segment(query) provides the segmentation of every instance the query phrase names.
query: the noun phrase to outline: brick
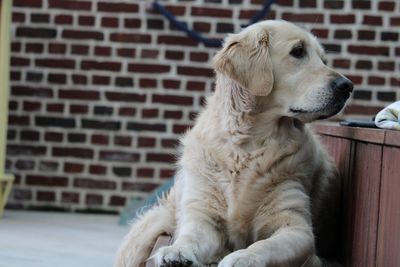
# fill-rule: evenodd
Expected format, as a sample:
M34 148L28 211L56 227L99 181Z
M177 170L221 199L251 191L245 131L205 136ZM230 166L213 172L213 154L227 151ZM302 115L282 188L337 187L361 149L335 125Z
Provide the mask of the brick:
M94 51L95 55L104 56L110 56L111 54L111 47L101 46L96 46Z
M164 95L154 94L152 97L152 102L155 103L167 104L176 105L185 105L189 106L193 104L193 99L192 97L188 97L175 95Z
M372 98L372 92L367 90L354 90L354 93L353 91L352 95L354 99L365 100L371 100Z
M135 182L123 182L122 185L122 190L127 191L134 191L145 192L149 192L153 191L157 186L158 188L158 184L153 183Z
M31 61L27 58L16 57L12 56L11 59L11 66L29 66L30 62Z
M141 52L141 58L144 59L154 59L158 58L159 52L159 51L151 49L143 49Z
M133 48L119 48L117 51L117 55L123 57L134 58L136 53L136 50Z
M176 5L166 4L165 6L171 14L172 14L176 16L181 16L185 15L186 10L186 6L184 5Z
M173 132L176 134L183 134L187 132L190 128L192 126L188 125L178 124L174 124L173 127Z
M395 2L387 1L379 1L378 5L378 9L382 11L394 11L395 7Z
M33 170L35 166L35 162L31 160L17 160L15 164L15 168L18 170Z
M299 7L302 8L313 8L317 7L317 3L316 0L303 0L299 2Z
M142 73L165 73L170 71L170 66L166 65L146 64L139 64L133 63L128 65L128 70L129 72Z
M83 75L78 75L74 74L73 76L72 74L72 81L74 85L82 84L85 85L87 84L87 77Z
M352 8L355 9L361 9L365 10L367 9L371 9L371 2L367 0L353 0L352 2L351 0L352 6Z
M13 111L17 110L19 105L20 104L16 101L12 100L9 101L9 105L8 107L11 112L11 110ZM39 104L40 106L41 104L37 102L33 102Z
M104 36L102 32L94 31L73 30L72 30L63 30L62 35L63 38L70 39L89 40L103 40L104 38Z
M359 30L358 33L358 39L361 40L374 40L375 38L375 31L365 30Z
M85 90L75 89L62 89L64 90L59 90L58 94L60 99L67 99L86 100L98 100L100 97L100 95L98 91Z
M191 15L194 16L217 17L215 18L232 18L233 12L232 14L232 10L228 9L214 8L196 7L192 7L191 10Z
M113 167L113 169L112 169L114 174L119 177L130 177L132 174L132 168L130 167Z
M50 45L49 43L48 51L49 53L60 54L65 54L66 52L66 45L64 44L55 43L51 43Z
M111 33L110 36L110 40L114 42L128 43L141 44L146 44L151 43L151 35L147 34L142 34L118 33Z
M369 70L372 69L373 66L371 61L367 60L360 60L356 62L356 68L359 69Z
M10 76L10 80L13 81L20 81L21 79L21 72L17 71L11 71Z
M330 22L336 24L351 24L355 23L355 15L350 14L346 14L344 15L331 15L330 18Z
M53 147L52 150L52 156L59 157L63 157L80 158L85 159L83 158L92 159L94 155L94 153L92 149L90 149L74 147Z
M75 192L62 192L61 197L61 202L64 203L75 204L79 203L80 199L80 194Z
M47 112L59 113L63 113L64 111L64 104L48 103L46 109Z
M41 38L47 39L50 38L55 38L57 35L57 31L54 29L37 27L33 28L34 27L18 27L16 30L16 36L18 37Z
M209 33L211 30L211 24L206 22L194 22L193 25L193 29L198 32L205 33Z
M124 21L124 27L127 28L140 28L141 26L141 21L140 19L136 19L126 18Z
M165 79L167 80L163 80L163 85L164 89L179 89L180 87L181 82L179 80L175 80Z
M392 77L390 80L390 85L393 86L400 87L400 79L398 78Z
M71 52L72 54L83 55L88 55L89 53L89 46L85 45L72 45L71 48Z
M137 143L138 141L138 147L144 148L145 147L155 147L156 143L156 139L155 138L147 137L139 137Z
M42 105L41 104L40 102L28 101L24 101L23 104L23 110L26 111L38 111L40 110Z
M65 84L67 80L67 76L65 74L57 73L49 73L47 79L47 80L49 83L60 84Z
M39 141L40 139L40 132L32 130L21 130L20 135L20 139L26 141Z
M25 48L25 52L28 53L43 53L44 49L44 48L43 44L39 43L26 43Z
M108 145L109 141L108 137L107 135L97 134L93 134L91 138L91 142L92 144L103 145Z
M109 200L109 201L108 205L113 206L125 206L126 201L126 197L118 196L111 196Z
M161 19L147 19L146 22L146 28L156 30L160 30L164 29L164 21Z
M197 46L198 42L193 39L188 37L183 36L179 36L163 35L159 34L157 38L157 43L160 44L176 45L191 46Z
M28 0L30 1L22 0L13 0L12 4L16 7L23 7L38 8L42 7L42 0Z
M169 50L165 51L165 57L166 59L177 60L183 60L184 58L184 52L180 51L174 51Z
M153 177L154 175L154 169L148 168L138 168L136 172L136 175L139 177Z
M56 199L55 192L45 191L38 191L36 194L36 199L39 201L53 202Z
M183 116L183 112L181 111L171 111L167 110L165 111L164 112L164 118L169 119L181 119Z
M378 69L382 71L394 71L395 69L395 62L391 61L385 61L387 62L381 61L379 61L378 64Z
M132 142L132 137L130 136L114 136L114 144L118 146L129 146L127 147L131 146Z
M257 9L241 9L239 15L239 19L252 19L257 13L258 15L259 10Z
M389 47L381 46L377 46L357 45L349 45L348 48L348 52L351 53L355 54L372 55L378 55L389 56Z
M63 135L62 133L54 132L46 132L45 135L45 141L50 142L62 142L63 140Z
M208 68L194 67L178 66L178 71L177 69L178 74L186 75L191 76L198 76L212 78L214 75L214 73L212 69Z
M308 14L302 13L294 13L284 12L282 15L282 19L287 20L293 22L302 22L319 23L323 23L324 21L324 14L322 13L306 13Z
M171 169L161 169L160 172L160 178L166 178L170 179L170 178L174 177L175 173L175 170Z
M353 82L353 84L358 85L362 84L363 78L362 76L356 75L350 75L348 74L345 76Z
M82 128L85 129L90 129L107 130L111 130L115 131L120 129L121 127L121 122L117 121L104 121L96 120L82 119L81 122Z
M324 3L324 8L327 9L343 9L344 5L344 1L342 0L329 0L327 1L323 1Z
M29 126L30 124L30 118L29 116L21 115L12 115L12 114L8 116L8 124L11 125L25 126Z
M121 63L119 62L101 61L87 60L83 60L81 63L81 69L84 70L95 70L114 71L120 71L121 69Z
M115 85L119 87L132 87L133 85L133 79L129 77L116 77L115 80Z
M88 113L88 106L86 105L70 105L69 110L70 113L73 114L84 114Z
M119 21L117 17L103 17L101 20L101 26L107 28L118 28L119 24Z
M91 178L75 178L73 182L73 186L79 188L83 188L97 190L97 189L112 190L116 189L116 183L112 181L102 180L95 179Z
M36 116L35 119L35 125L45 127L56 127L69 128L73 128L76 126L75 121L75 119L58 117L37 116Z
M112 115L113 113L113 109L112 107L100 106L95 106L93 112L95 115L108 116Z
M94 16L79 16L78 19L78 24L84 26L94 26L95 24L96 17Z
M336 30L334 34L334 38L337 39L351 39L352 37L352 32L349 30Z
M11 21L14 22L25 22L25 14L20 12L12 12L12 16Z
M106 92L105 95L106 95L106 99L110 101L129 102L145 102L146 98L146 95L142 94L130 93L110 92Z
M161 142L162 147L165 148L174 148L174 149L179 146L179 140L175 139L162 139Z
M138 4L127 3L119 2L98 2L97 6L97 10L100 11L105 12L109 12L116 13L114 12L133 13L137 13L139 9L139 8Z
M161 132L165 132L166 130L166 126L165 124L157 123L153 124L149 123L142 123L132 122L128 122L127 125L127 130L140 131L144 131Z
M156 88L157 86L157 80L155 79L149 79L143 78L139 80L139 84L140 88Z
M105 76L95 75L93 76L92 77L92 83L95 85L109 85L110 83L110 78L109 76Z
M393 26L400 26L400 17L392 17L390 20L390 25Z
M191 61L200 62L208 62L209 58L208 53L198 52L191 52L190 55L190 59Z
M399 39L399 33L397 32L381 32L381 40L384 41L398 41Z
M35 65L38 67L61 68L62 69L74 69L75 67L75 62L74 60L66 59L59 59L45 58L43 59L36 59L35 61Z
M117 151L105 150L101 150L99 153L99 160L107 161L126 162L131 162L129 163L137 162L140 158L140 154L138 153L129 152Z
M107 167L100 165L90 165L89 169L89 173L91 174L98 175L103 175L107 173Z
M385 78L383 77L373 76L369 76L368 79L368 84L373 85L385 85Z
M205 91L206 86L205 82L188 81L186 86L186 90L191 91Z
M90 11L91 9L92 3L89 1L66 0L58 1L60 0L58 0L48 0L49 2L49 8L60 9L75 10L79 10Z
M85 203L88 205L102 205L103 203L103 196L98 194L87 194L85 198Z
M230 23L223 23L219 22L221 23L217 23L216 28L216 32L219 33L233 33L235 31L235 27L234 24Z
M43 73L33 72L27 72L26 75L26 81L35 82L39 82L43 80Z
M69 15L56 15L54 20L56 24L65 25L72 25L73 23L73 16Z
M58 164L57 162L45 161L40 161L39 166L39 168L38 168L40 172L57 172L58 168Z
M81 133L68 133L67 138L68 142L73 143L82 143L86 142L86 135Z
M153 162L168 163L172 163L176 162L176 158L174 155L161 153L147 153L146 156L146 161L149 162Z
M374 16L368 15L364 15L362 24L369 25L374 25L378 26L382 25L383 21L382 17L380 16Z
M84 169L84 165L79 163L75 163L68 162L64 163L64 169L63 169L65 173L82 173Z
M159 110L157 109L143 109L142 112L142 118L157 118L159 113Z
M45 146L22 145L21 145L7 145L7 156L34 156L45 155L47 150Z
M396 100L396 93L394 92L379 92L378 90L377 95L377 99L381 101L390 102L395 102Z
M32 175L27 175L26 178L26 184L29 185L45 186L52 187L64 187L68 186L68 178L66 177L52 176Z
M31 190L27 189L14 188L12 191L12 198L16 200L31 200L32 198L32 194Z
M21 51L21 47L22 47L20 42L12 42L11 45L11 51L14 52L19 52Z
M31 15L31 22L36 23L48 23L50 19L50 18L49 14L44 14L34 13L32 14Z
M136 112L136 109L135 108L125 107L121 107L119 110L118 114L121 116L127 116L131 117L135 116Z

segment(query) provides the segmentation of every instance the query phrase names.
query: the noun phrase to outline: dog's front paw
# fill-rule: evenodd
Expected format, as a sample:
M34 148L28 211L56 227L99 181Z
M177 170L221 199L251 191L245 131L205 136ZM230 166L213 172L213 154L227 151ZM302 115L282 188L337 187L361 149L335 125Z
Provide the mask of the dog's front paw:
M156 265L159 267L180 267L199 266L195 255L193 251L190 246L182 247L178 247L173 245L171 246L161 248L156 252L155 257Z
M252 253L246 249L242 249L231 253L223 258L218 265L218 267L266 267L265 262L261 261L259 255Z

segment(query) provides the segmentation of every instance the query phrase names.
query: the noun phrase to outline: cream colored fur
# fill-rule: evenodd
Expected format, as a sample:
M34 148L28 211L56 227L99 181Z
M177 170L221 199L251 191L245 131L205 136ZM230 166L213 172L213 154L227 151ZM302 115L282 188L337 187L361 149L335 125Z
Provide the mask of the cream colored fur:
M201 266L217 263L219 267L312 266L322 266L322 260L316 255L317 249L325 253L333 248L329 233L337 215L334 210L337 199L334 194L338 185L336 170L327 154L306 123L321 117L329 116L341 110L345 100L336 101L328 86L330 80L341 75L328 68L323 62L324 52L313 35L291 24L283 21L265 21L249 27L237 34L231 35L226 39L223 49L216 54L214 61L217 79L215 93L208 99L206 108L199 116L194 127L183 138L179 166L173 191L155 207L134 223L119 251L115 267L137 267L149 257L150 250L156 239L163 232L173 235L174 241L172 245L159 249L153 259L158 266ZM299 43L303 44L307 51L307 58L297 59L290 55L291 48ZM307 111L298 113L294 110Z

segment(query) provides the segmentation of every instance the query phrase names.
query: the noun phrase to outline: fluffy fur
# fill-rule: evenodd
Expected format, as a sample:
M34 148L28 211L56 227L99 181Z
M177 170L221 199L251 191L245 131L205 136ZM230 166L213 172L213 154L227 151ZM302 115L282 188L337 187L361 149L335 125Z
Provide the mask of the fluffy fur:
M138 267L148 259L151 247L161 233L171 234L175 240L172 245L159 249L154 257L157 266L202 266L217 263L219 267L312 266L322 266L326 264L319 256L332 256L335 245L333 230L337 216L335 212L338 199L335 194L338 190L339 182L336 170L331 160L306 123L316 119L330 116L340 110L349 96L349 92L337 92L331 88L331 81L342 76L323 64L324 53L316 38L309 33L287 22L281 21L264 21L228 37L223 47L214 58L217 79L215 93L208 99L206 108L199 116L195 125L182 139L182 148L175 185L168 196L134 223L119 251L115 267ZM300 58L294 57L291 51L298 46L303 46L306 54Z

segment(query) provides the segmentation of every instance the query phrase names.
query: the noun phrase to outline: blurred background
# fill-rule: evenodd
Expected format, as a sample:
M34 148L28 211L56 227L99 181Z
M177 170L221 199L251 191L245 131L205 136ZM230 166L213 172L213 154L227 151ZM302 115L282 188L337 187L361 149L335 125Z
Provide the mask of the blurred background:
M179 138L193 123L204 102L205 97L213 91L214 82L211 61L217 49L197 42L169 23L165 17L151 7L152 1L54 0L13 0L10 7L11 18L8 123L5 165L6 172L14 175L15 179L7 204L6 209L24 209L119 214L130 202L142 200L154 189L174 174L175 153ZM352 116L370 118L385 106L400 98L400 46L399 41L400 1L366 0L359 1L325 0L277 0L263 19L284 19L301 25L314 33L326 49L328 64L351 79L355 85L355 91L341 117ZM265 1L261 0L165 0L159 2L174 16L188 27L208 38L223 38L228 33L237 32L261 10Z

